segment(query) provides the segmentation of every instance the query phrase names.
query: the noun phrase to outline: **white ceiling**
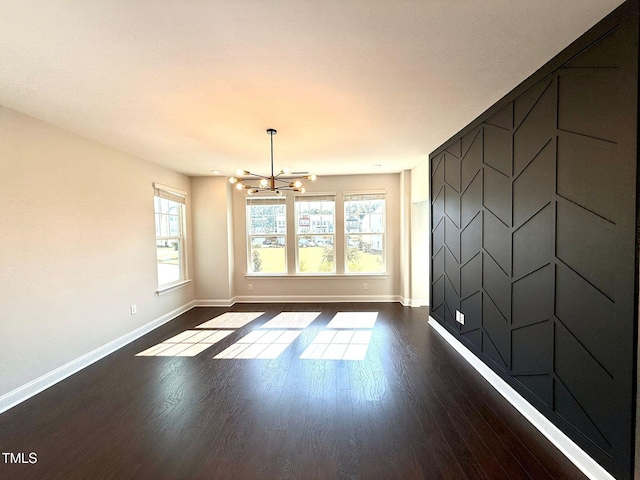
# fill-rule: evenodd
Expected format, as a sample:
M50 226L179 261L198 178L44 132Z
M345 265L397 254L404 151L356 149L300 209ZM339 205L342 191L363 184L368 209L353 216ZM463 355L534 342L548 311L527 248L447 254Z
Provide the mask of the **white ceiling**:
M412 167L617 6L621 0L237 0L1 0L0 5L0 104L33 116L156 163L190 175L230 174L240 167L267 174L269 169L269 127L279 130L274 142L275 166L324 174L371 172L373 163L382 165L376 172L395 172Z

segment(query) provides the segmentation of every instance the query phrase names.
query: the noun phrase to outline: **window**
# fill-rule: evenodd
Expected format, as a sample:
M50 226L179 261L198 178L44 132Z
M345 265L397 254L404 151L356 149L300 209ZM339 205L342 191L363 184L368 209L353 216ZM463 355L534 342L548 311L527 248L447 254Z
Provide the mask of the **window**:
M385 256L384 251L385 235L385 194L344 194L345 218L345 273L383 273L385 269Z
M185 280L186 276L185 248L184 233L184 220L185 193L154 184L154 197L156 240L157 269L158 287L168 286Z
M334 250L335 216L335 196L327 195L321 196L316 195L312 196L295 196L296 218L296 245L297 273L335 273Z
M246 198L248 242L248 273L261 273L270 274L287 272L286 252L286 206L284 197Z

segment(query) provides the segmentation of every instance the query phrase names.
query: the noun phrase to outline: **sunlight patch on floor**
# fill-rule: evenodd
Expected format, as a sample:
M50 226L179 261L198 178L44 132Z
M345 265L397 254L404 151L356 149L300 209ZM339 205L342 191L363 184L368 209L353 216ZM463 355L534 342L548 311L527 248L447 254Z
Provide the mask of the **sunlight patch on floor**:
M329 323L326 328L331 329L353 329L362 328L373 329L379 312L338 312Z
M285 328L300 329L305 328L320 315L320 312L281 312L275 317L264 324L259 328Z
M136 356L174 356L191 357L196 355L209 348L235 331L233 330L203 331L199 330L187 330L165 341L137 354Z
M257 318L264 314L264 312L227 312L206 322L196 327L204 329L211 328L241 328Z
M352 330L322 330L315 338L310 346L304 351L300 357L302 359L343 360L364 360L368 349L372 334L372 331Z
M216 359L274 359L279 357L284 351L302 332L302 330L287 330L283 331L271 330L254 330L238 341L214 357Z

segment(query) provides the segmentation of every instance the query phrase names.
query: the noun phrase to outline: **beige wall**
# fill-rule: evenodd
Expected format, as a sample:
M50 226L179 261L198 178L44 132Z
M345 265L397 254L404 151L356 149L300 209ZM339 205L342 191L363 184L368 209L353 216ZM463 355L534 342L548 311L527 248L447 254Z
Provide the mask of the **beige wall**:
M194 235L194 275L196 304L203 305L227 306L232 304L234 295L233 286L233 246L231 186L225 177L194 177L192 182L193 227Z
M415 305L429 305L429 274L430 264L429 257L430 235L430 225L429 160L426 158L411 170L411 260L412 267L411 272L412 298Z
M245 193L234 189L233 202L235 265L235 292L237 301L277 301L281 300L318 301L352 301L400 300L401 284L400 252L401 248L401 225L400 221L401 209L401 182L399 174L383 174L379 175L344 176L334 176L320 177L315 183L307 182L308 193L335 193L337 198L336 210L336 258L339 262L338 252L342 247L344 240L340 226L343 218L342 192L347 192L371 190L378 191L383 190L387 192L386 237L386 258L387 274L382 276L361 275L340 275L328 277L310 276L269 277L247 276L246 243ZM288 215L293 215L293 195L288 195L287 200ZM293 243L293 232L288 232L288 243ZM289 261L293 262L293 249L289 249ZM367 290L363 290L363 283L367 283Z
M14 111L0 107L0 217L2 226L0 242L0 396L49 372L192 301L195 295L192 284L161 296L155 294L157 283L154 245L155 239L152 183L157 182L190 192L189 178L62 130ZM138 315L131 316L128 307L137 304ZM187 201L187 216L190 211L190 194ZM190 218L186 234L191 238Z

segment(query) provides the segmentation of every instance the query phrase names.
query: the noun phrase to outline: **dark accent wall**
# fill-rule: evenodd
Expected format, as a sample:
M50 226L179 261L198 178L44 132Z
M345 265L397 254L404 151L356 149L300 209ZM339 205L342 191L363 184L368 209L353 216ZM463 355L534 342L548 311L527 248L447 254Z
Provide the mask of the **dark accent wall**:
M431 280L431 314L542 413L618 479L632 477L635 428L636 336L637 313L636 194L638 91L638 4L635 0L622 5L430 156L432 205ZM455 321L457 309L465 315L464 325Z

